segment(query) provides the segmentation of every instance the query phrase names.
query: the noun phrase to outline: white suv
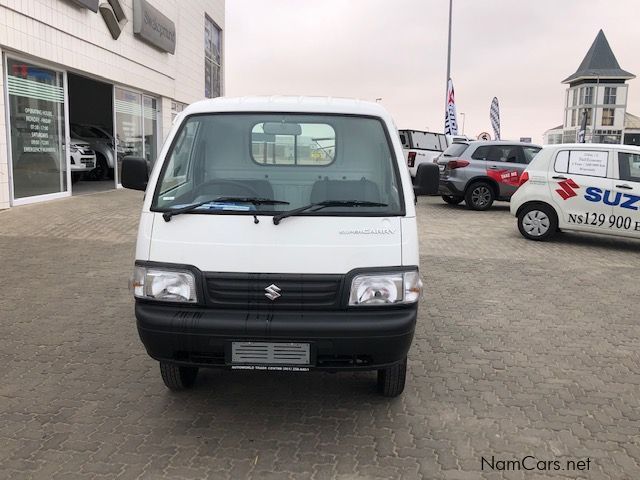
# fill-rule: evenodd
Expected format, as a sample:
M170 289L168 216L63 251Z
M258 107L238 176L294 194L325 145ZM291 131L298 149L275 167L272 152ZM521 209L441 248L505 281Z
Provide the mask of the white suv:
M561 144L546 147L535 157L521 177L520 187L511 199L511 213L516 216L519 230L525 238L533 240L547 240L560 229L581 231L640 238L640 147L625 145L597 144Z

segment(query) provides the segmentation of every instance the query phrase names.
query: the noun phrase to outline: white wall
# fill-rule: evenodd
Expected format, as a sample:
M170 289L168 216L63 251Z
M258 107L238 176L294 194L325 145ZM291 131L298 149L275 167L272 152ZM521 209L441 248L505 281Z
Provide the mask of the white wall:
M162 110L163 135L167 133L170 125L170 98L186 104L204 98L204 30L205 12L223 31L224 46L224 16L225 0L147 0L176 24L176 55L165 53L136 38L133 33L133 0L120 0L129 21L118 39L112 38L101 15L77 6L69 0L0 0L0 48L11 55L15 53L49 63L60 68L87 74L95 78L145 91L158 97ZM8 208L8 192L3 185L8 182L4 96L0 101L0 161L0 208ZM3 74L0 84L4 82Z

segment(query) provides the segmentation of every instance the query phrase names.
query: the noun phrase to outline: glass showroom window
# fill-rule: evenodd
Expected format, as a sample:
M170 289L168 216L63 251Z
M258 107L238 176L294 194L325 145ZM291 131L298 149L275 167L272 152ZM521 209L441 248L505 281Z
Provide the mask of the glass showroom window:
M614 125L614 121L615 109L611 108L604 108L603 110L602 121L602 125L605 126L612 126Z
M61 193L68 191L65 151L64 90L62 73L47 69L18 60L7 59L7 80L10 120L10 133L14 199Z
M615 87L605 87L604 96L604 104L616 104L616 98L617 88Z
M205 98L211 98L221 96L221 40L222 32L209 17L205 16Z

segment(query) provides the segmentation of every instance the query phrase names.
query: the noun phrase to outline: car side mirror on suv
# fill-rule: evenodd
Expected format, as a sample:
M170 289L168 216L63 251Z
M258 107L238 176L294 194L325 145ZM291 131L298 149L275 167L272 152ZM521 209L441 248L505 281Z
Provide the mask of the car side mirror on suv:
M439 190L439 176L440 174L438 165L434 163L424 163L419 165L416 174L414 184L414 193L416 196L437 195Z
M149 170L147 161L144 157L125 156L122 161L121 183L123 187L130 189L145 191L148 183L149 175Z

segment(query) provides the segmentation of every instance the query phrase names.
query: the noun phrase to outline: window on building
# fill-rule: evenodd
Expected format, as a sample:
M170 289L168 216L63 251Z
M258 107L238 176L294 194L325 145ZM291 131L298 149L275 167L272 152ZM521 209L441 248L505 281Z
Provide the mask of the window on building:
M208 16L205 16L205 98L211 98L221 96L221 48L222 32Z
M571 112L571 126L575 126L576 124L577 111L578 110L574 109Z
M573 106L577 106L578 104L578 89L576 88L577 89L573 89L573 100L572 104Z
M605 87L604 94L604 104L616 104L616 98L617 88L615 87Z
M603 109L602 120L602 126L612 126L614 125L614 121L615 109L613 108L605 108Z
M580 108L577 120L577 125L581 127L583 120L583 115L586 110L587 113L587 124L588 126L592 125L592 117L593 109L589 108L585 109L586 108Z
M583 105L589 105L593 103L593 87L581 87L580 90L580 104Z
M175 120L176 116L186 108L186 104L179 102L175 101L171 101L171 118L172 122Z

